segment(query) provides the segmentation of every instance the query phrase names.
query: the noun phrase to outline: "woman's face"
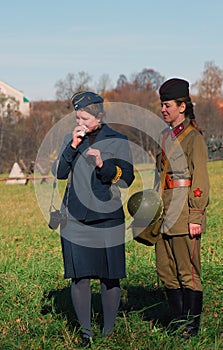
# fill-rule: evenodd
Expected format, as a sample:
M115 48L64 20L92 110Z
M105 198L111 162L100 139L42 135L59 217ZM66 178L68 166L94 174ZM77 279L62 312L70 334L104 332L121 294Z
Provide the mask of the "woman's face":
M185 118L185 113L184 115L185 107L185 103L181 103L181 104L179 107L175 101L176 100L168 100L170 101L165 101L161 103L161 111L165 122L169 124L173 127L174 127L180 124Z
M80 126L84 126L88 129L87 132L90 132L97 129L100 123L100 120L94 116L84 110L81 109L76 112L76 121L79 127Z

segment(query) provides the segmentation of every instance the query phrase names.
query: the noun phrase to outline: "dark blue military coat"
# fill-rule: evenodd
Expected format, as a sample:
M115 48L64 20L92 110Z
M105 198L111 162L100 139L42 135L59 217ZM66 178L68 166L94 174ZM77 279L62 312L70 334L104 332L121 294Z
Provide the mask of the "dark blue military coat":
M124 214L119 187L125 188L130 186L134 179L132 157L127 137L120 133L103 124L95 139L94 144L90 146L100 150L103 163L103 167L99 169L95 165L93 157L86 154L89 147L89 138L86 134L81 144L75 149L71 146L72 140L72 134L66 136L62 148L57 171L57 179L67 179L70 172L71 178L69 192L66 190L63 202L64 208L68 202L68 224L61 232L63 253L65 269L65 277L81 277L86 275L113 278L125 277L124 240Z

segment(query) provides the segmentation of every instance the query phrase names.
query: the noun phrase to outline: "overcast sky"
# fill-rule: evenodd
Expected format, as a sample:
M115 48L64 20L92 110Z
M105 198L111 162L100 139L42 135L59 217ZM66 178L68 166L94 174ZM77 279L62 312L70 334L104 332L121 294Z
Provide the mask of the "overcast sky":
M154 69L167 79L174 76L186 78L191 84L201 78L205 62L213 61L218 67L223 68L223 27L222 23L223 1L219 0L208 1L200 0L189 0L185 1L167 0L115 0L109 1L103 0L65 0L61 1L49 0L11 0L1 1L0 40L0 80L24 92L25 96L31 100L47 100L55 98L55 83L61 79L65 79L68 73L77 73L83 70L92 77L92 87L104 73L109 75L114 85L120 74L124 74L128 78L146 68Z

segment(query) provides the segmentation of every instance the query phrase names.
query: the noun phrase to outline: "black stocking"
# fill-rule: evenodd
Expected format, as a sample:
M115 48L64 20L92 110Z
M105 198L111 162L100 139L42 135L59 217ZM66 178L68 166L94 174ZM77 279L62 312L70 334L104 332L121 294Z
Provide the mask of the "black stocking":
M72 281L71 290L71 297L74 308L81 327L82 333L87 335L88 337L92 337L91 320L91 296L90 279L88 278L84 278L82 279L76 279Z
M118 310L120 301L120 286L119 279L102 279L100 280L101 284L101 296L103 312L104 322L103 335L107 335L111 334L113 329Z

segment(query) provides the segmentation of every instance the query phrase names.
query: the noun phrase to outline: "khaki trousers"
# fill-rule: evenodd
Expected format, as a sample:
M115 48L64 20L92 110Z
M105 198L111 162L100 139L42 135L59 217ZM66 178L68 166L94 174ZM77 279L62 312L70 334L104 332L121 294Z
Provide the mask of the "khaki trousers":
M201 279L200 246L200 236L196 238L192 239L189 235L169 236L161 234L155 248L156 256L156 260L157 272L159 277L164 284L165 288L175 289L183 287L198 291L202 291Z

